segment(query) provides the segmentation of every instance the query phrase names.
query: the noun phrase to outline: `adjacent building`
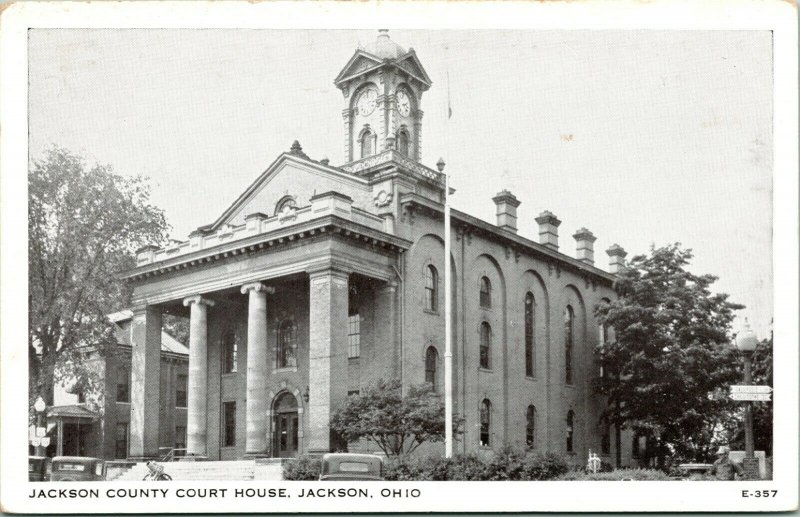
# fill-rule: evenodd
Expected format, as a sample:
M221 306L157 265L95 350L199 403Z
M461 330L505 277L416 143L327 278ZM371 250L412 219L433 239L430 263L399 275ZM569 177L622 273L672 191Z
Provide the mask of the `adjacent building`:
M610 463L620 446L624 464L630 460L631 444L599 421L604 401L591 390L592 380L600 373L591 350L607 335L593 317L593 308L604 299L612 300L614 275L622 267L626 251L616 245L607 250L608 270L595 266L594 236L586 227L564 234L559 218L551 212L517 213L522 201L505 189L486 201L496 204L496 221L487 222L457 210L452 210L451 241L452 292L444 293L444 163L432 168L422 164L423 94L433 85L415 51L402 49L382 30L372 47L358 49L334 80L343 95L344 164L311 158L297 141L262 172L220 216L165 248L147 247L137 253L137 267L124 275L133 289L131 338L132 354L128 453L135 458L154 457L165 440L163 420L175 417L157 409L171 403L173 392L163 384L162 314L181 314L190 319L186 429L188 453L216 460L326 452L342 446L328 429L331 413L350 395L381 378L400 378L404 386L428 382L443 392L444 296L452 297L454 409L465 418L465 432L454 445L457 452L495 450L505 445L564 453L584 464L589 450L602 453ZM532 239L518 233L517 217L536 218L540 234Z
M129 455L129 437L132 389L131 366L132 352L131 345L132 311L122 311L108 316L116 326L117 346L101 353L90 346L85 347L84 355L87 366L97 377L96 384L101 388L99 392L84 393L69 381L57 385L54 390L54 403L45 413L50 443L47 449L47 456L86 456L110 459L126 459ZM155 454L160 457L169 453L182 455L186 447L186 418L188 395L188 349L167 332L162 331L160 337L161 348L156 380L160 394L159 398L151 402L152 410L158 414L158 448Z

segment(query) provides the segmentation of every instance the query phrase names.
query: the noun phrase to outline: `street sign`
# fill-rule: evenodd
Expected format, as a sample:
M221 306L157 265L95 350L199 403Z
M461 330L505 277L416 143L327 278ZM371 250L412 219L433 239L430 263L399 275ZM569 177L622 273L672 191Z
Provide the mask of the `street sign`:
M771 401L771 393L737 393L735 392L730 394L731 400L746 401Z
M730 387L731 393L765 393L767 394L773 391L772 387L768 386L744 385L734 385Z
M44 427L37 427L36 430L36 436L41 438L42 436L43 438L46 434L46 428Z
M32 424L29 428L29 439L32 439L36 437L36 427L33 425Z
M50 442L50 437L46 437L41 438L41 446L45 447L49 446Z
M41 446L40 445L40 438L32 438L31 440L31 444L35 447Z

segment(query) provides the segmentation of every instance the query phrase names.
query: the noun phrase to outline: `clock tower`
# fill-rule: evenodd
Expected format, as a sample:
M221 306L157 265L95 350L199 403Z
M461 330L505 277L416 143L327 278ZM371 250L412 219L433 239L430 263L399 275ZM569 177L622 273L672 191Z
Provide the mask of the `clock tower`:
M429 89L431 82L412 48L407 51L391 40L387 30L380 30L376 41L370 46L358 49L333 82L344 94L345 106L343 113L345 136L345 162L350 163L392 149L415 161L421 160L421 122L423 113L420 107L422 94Z

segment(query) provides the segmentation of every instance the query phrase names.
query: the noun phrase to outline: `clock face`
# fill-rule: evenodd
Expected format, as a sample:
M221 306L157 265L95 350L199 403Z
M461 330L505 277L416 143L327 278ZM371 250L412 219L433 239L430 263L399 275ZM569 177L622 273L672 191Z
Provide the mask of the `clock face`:
M398 110L400 114L405 117L409 115L411 108L411 103L410 99L408 95L405 91L401 90L396 95Z
M368 89L361 93L357 101L358 113L363 116L368 116L374 111L376 107L377 91L373 89Z

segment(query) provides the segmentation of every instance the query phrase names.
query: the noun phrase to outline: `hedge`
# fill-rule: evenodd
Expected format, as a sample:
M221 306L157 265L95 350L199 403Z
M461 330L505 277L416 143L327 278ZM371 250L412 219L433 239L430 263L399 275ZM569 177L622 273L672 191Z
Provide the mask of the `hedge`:
M560 476L555 480L584 481L609 481L632 480L662 481L671 480L667 473L660 470L652 469L643 469L639 468L635 469L627 468L614 470L610 472L587 473L583 471L571 471Z
M426 457L407 456L387 459L384 464L384 475L386 480L430 480L434 481L453 480L473 480L477 481L496 480L544 480L553 479L568 472L568 463L560 456L553 453L534 453L526 454L507 448L484 458L474 454L458 455L448 459L436 456ZM318 479L321 467L319 458L303 456L297 459L285 463L283 467L284 480L313 480Z

